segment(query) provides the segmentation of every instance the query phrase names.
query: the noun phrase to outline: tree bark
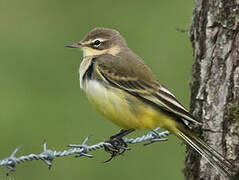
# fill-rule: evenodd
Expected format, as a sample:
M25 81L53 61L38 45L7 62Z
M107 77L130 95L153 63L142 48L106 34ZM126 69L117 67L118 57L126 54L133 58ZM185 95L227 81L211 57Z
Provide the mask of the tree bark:
M235 175L239 170L239 32L239 0L195 0L195 8L193 14L193 20L190 31L190 38L194 52L194 61L192 73L191 88L191 112L197 119L203 123L203 126L195 129L195 132L208 144L218 151L235 165ZM184 173L187 180L220 180L228 179L221 175L202 157L188 146L185 160L186 166Z

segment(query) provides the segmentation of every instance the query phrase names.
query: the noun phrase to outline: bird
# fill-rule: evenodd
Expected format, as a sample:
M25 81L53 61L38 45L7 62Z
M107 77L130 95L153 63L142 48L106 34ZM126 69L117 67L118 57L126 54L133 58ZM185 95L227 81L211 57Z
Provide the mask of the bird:
M145 129L152 129L159 127L169 131L191 147L202 156L215 168L225 176L231 176L230 170L233 169L233 165L212 147L207 144L200 138L196 136L191 127L203 125L176 99L175 95L159 82L147 64L135 53L130 49L122 35L116 29L102 28L94 28L85 35L81 41L65 45L69 48L80 48L83 52L83 60L80 65L79 72L80 87L86 94L89 100L98 112L118 126L122 128L119 133L111 137L111 142L115 149L107 149L114 157L117 153L117 146L114 145L115 142L123 144L122 137L136 130Z

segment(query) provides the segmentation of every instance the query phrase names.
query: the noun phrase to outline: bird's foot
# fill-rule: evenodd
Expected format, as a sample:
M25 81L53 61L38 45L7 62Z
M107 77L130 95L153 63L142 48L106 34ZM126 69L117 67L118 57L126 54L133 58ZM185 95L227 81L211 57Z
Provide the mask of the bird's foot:
M111 161L112 159L118 155L122 155L124 154L126 150L130 150L130 149L123 139L123 137L129 134L135 130L133 129L129 129L131 130L122 130L118 133L117 134L110 137L110 140L106 141L106 142L110 144L109 146L104 146L105 151L111 154L111 157L107 160L103 162L105 163Z

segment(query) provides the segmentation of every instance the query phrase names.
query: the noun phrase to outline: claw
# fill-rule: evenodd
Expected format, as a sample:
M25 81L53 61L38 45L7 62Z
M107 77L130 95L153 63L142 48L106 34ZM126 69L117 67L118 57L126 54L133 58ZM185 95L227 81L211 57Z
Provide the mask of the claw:
M108 146L104 146L105 151L111 154L111 157L107 160L102 163L106 163L109 162L118 155L122 155L126 152L125 151L130 149L131 148L120 146L113 146L115 147L111 146L113 147Z
M111 145L112 146L104 146L105 151L111 154L111 157L107 160L102 163L110 162L114 157L116 157L118 155L122 155L124 154L126 150L131 150L129 149L127 144L122 138L127 135L133 131L135 130L121 130L120 133L119 133L115 135L110 137L110 139L111 140L105 141Z
M107 163L111 161L114 157L112 154L111 157L108 159L102 162L103 163Z

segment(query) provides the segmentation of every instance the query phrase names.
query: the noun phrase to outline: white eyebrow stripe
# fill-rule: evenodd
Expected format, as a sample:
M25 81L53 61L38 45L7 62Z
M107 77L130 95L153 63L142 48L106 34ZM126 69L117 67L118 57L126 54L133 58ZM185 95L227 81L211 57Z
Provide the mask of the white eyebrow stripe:
M102 42L108 40L108 39L101 38L97 38L92 41L94 41L98 40Z
M102 42L106 41L107 40L109 39L99 38L95 38L97 39L91 39L81 44L85 45L88 44L89 44L97 40L101 41Z

